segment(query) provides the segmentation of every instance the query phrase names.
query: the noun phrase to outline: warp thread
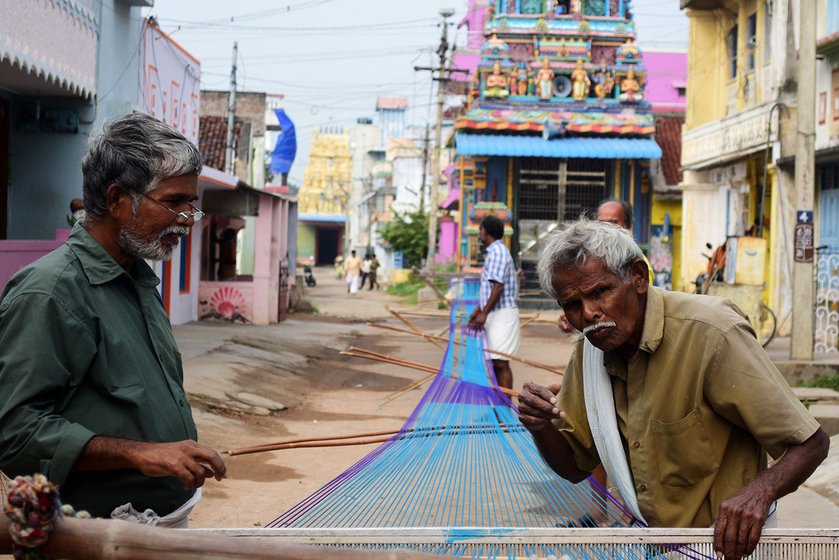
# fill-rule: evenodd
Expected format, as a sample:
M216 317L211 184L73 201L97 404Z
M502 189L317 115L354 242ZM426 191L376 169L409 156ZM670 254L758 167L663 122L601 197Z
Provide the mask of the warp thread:
M57 487L41 474L36 474L31 477L18 476L12 483L8 491L7 501L4 509L11 522L9 532L14 543L13 552L15 560L38 560L45 558L37 549L45 544L53 529L56 518L63 515L84 518L91 518L86 511L77 512L69 505L62 506L60 502Z

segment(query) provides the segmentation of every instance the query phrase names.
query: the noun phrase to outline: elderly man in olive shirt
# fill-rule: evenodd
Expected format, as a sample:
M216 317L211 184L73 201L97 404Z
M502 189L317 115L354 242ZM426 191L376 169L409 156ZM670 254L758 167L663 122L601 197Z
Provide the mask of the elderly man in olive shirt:
M754 337L752 327L736 307L722 298L670 292L649 286L649 274L641 252L627 231L608 223L580 219L550 239L538 266L542 286L561 305L570 323L585 335L576 345L561 385L547 388L528 382L521 392L519 413L547 462L560 475L575 482L585 479L601 462L633 515L652 526L701 527L714 524L715 550L728 558L742 558L753 551L776 500L798 488L826 457L830 441L825 432L801 404ZM767 471L765 450L779 461Z
M184 390L181 359L157 289L159 280L144 259L166 260L202 213L193 206L202 159L196 148L176 130L146 115L134 114L116 119L90 141L82 164L86 219L75 226L66 244L16 274L0 299L0 439L0 469L11 475L42 473L59 485L63 501L100 517L126 515L130 503L142 521L183 527L198 490L210 476L222 480L226 467L217 452L196 442L197 434Z

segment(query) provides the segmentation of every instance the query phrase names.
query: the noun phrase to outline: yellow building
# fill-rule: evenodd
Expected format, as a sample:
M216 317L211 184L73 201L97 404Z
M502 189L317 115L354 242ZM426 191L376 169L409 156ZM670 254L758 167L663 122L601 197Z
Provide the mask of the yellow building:
M680 0L690 20L686 119L682 140L683 195L682 206L682 253L681 286L689 287L696 276L707 269L706 242L718 247L730 236L754 235L766 239L767 256L755 282L764 284L764 300L777 312L779 335L789 333L792 301L791 282L792 247L789 232L794 221L794 174L789 155L794 154L794 121L796 64L794 47L788 44L796 35L792 27L797 18L788 12L790 3L778 0Z
M349 211L348 201L352 186L352 163L349 132L345 129L323 128L313 134L308 163L304 175L304 180L298 195L298 255L305 260L313 260L317 264L332 264L338 256L342 254L347 232L347 223Z

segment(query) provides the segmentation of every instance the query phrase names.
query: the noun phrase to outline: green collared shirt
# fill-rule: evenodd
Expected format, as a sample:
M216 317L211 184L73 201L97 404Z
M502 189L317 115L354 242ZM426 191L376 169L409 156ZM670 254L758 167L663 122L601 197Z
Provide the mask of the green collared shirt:
M669 292L649 287L639 350L628 362L615 352L604 353L604 362L612 384L618 426L631 471L641 513L650 525L669 527L706 527L714 522L722 502L733 495L767 467L764 449L777 459L789 446L804 443L820 426L799 401L756 340L751 326L739 310L725 298ZM567 416L559 431L571 445L578 468L590 472L600 463L587 420L583 391L581 338L567 367L559 397L559 406Z
M59 485L62 501L97 516L108 516L114 508L130 501L138 512L150 508L162 516L174 510L191 496L178 478L150 478L135 470L75 472L71 469L88 441L96 435L151 442L169 442L198 438L183 386L182 362L157 288L159 280L143 259L137 259L129 276L85 229L76 225L66 244L15 274L0 299L0 467L9 476L40 472Z

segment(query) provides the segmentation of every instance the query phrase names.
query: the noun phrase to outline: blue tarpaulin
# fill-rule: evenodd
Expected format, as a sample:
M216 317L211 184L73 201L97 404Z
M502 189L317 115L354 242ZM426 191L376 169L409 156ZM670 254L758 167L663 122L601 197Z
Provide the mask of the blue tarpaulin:
M295 158L297 148L295 127L292 121L285 113L283 109L275 109L275 113L277 117L282 131L273 150L270 169L273 174L288 174Z
M630 159L653 159L662 157L661 149L653 139L600 138L576 137L551 140L546 140L541 137L504 135L485 135L458 133L456 137L457 153L461 155L569 158Z

